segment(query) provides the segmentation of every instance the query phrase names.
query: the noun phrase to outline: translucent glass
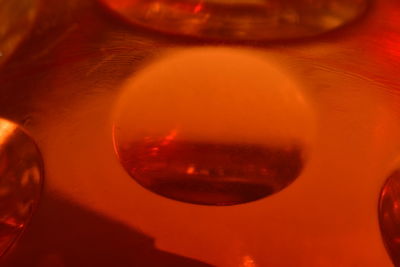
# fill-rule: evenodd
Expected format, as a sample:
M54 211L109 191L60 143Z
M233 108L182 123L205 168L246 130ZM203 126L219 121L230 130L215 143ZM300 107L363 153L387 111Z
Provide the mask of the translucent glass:
M395 266L399 266L400 264L400 196L400 170L396 170L389 176L381 192L380 200L379 205L379 217L383 240Z
M313 114L299 87L279 71L279 67L258 58L251 53L238 50L209 48L189 50L166 58L156 63L126 83L116 109L114 128L115 147L122 164L129 174L141 185L156 193L174 199L191 203L211 205L232 205L256 200L278 192L290 185L301 173L304 167L313 126Z
M0 64L8 58L16 48L29 32L33 24L37 14L39 4L39 0L20 0L16 1L4 0L0 0Z
M41 155L36 145L31 138L17 125L4 119L0 119L0 255L2 255L9 249L22 233L30 219L35 209L40 196L42 186L43 164Z
M182 34L213 39L248 40L269 40L298 38L316 35L339 27L348 23L364 13L367 7L367 0L99 0L105 5L129 22L165 32L176 34Z

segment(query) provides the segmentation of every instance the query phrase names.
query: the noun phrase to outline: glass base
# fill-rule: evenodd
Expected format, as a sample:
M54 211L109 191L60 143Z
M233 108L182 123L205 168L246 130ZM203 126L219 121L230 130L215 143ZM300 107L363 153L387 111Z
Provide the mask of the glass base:
M365 12L368 0L241 0L98 0L128 21L132 23L167 33L188 35L202 38L236 40L274 40L299 38L313 36L339 27L353 20Z

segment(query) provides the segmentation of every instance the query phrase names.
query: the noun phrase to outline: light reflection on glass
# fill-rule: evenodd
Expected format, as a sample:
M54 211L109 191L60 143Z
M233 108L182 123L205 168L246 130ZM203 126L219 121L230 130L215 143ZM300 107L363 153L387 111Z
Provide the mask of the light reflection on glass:
M247 255L243 257L243 262L241 267L255 267L257 266L254 260L251 256Z

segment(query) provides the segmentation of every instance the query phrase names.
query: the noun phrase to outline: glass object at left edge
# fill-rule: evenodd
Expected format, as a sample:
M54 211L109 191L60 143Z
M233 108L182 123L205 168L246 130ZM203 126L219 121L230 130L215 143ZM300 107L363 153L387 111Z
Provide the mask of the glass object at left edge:
M26 131L16 124L10 121L0 118L0 256L3 256L16 242L24 231L32 216L37 206L41 194L43 181L43 162L41 154L36 144Z

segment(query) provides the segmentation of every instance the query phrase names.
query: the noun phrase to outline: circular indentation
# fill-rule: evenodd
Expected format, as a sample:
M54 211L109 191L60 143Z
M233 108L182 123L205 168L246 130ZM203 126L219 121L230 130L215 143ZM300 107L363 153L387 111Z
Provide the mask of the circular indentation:
M6 60L13 52L26 35L31 29L37 14L39 4L39 0L22 0L14 1L4 0L0 0L0 64Z
M29 221L36 207L41 193L43 170L43 164L41 155L36 145L30 136L16 124L4 119L0 119L0 255L3 255L6 251L18 238Z
M268 196L281 190L293 182L300 174L304 166L309 145L312 140L314 124L313 113L300 89L290 78L289 74L279 70L279 66L261 58L258 54L246 50L217 48L203 48L188 50L165 57L129 79L123 87L115 109L114 124L114 143L118 157L126 171L140 184L151 191L170 198L190 203L210 205L232 205L256 200Z
M283 0L99 0L110 9L120 15L126 20L132 23L144 26L168 33L179 34L216 39L245 40L269 40L298 38L312 36L340 27L364 13L367 7L367 0Z
M379 204L379 219L382 236L386 247L395 266L400 266L400 169L397 169L388 177L384 185L380 195Z

